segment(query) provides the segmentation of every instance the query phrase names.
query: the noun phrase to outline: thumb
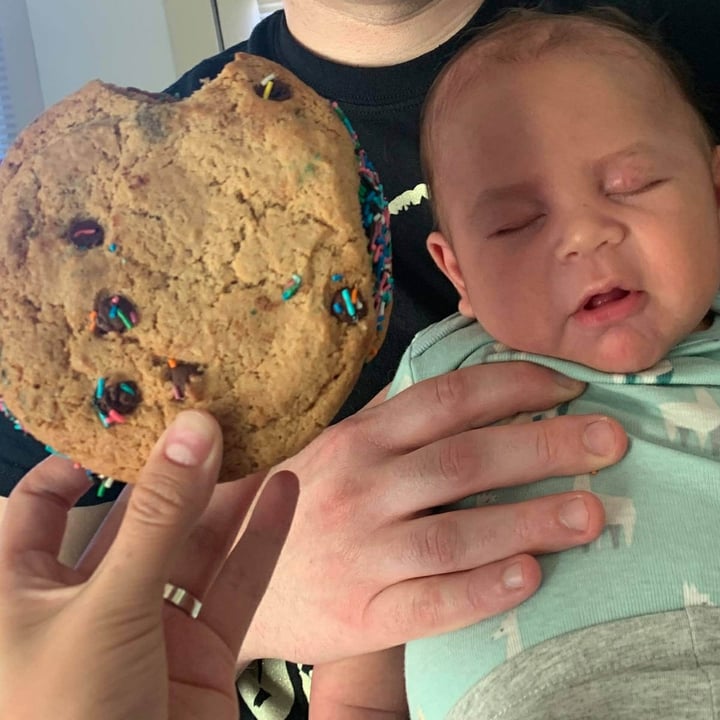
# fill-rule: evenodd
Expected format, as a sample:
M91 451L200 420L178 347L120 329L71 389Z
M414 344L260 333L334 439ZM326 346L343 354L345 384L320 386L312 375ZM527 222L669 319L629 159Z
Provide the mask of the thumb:
M104 575L113 586L116 597L120 586L123 593L136 598L138 593L147 590L161 597L160 593L173 558L208 504L216 483L222 456L222 436L219 426L212 416L203 412L193 410L180 413L155 445L131 492L123 520L114 541L98 569L96 581L100 581Z

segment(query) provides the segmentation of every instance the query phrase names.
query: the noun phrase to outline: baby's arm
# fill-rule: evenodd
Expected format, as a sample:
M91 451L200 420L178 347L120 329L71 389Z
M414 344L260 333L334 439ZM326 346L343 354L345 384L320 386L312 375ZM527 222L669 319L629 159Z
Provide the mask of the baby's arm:
M407 720L409 716L404 687L404 646L399 646L388 650L314 667L310 696L310 720Z

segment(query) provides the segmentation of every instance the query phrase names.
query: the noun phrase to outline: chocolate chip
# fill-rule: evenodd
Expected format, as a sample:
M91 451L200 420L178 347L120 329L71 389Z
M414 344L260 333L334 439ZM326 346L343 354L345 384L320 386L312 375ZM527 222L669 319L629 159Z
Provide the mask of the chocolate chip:
M129 380L121 380L114 382L105 384L101 397L95 399L95 403L97 407L103 414L108 415L110 411L114 411L124 416L130 414L135 411L142 401L142 397L137 383Z
M350 324L356 323L367 315L368 310L363 298L357 289L345 287L336 292L333 297L330 308L331 314L342 322Z
M68 240L77 248L83 250L87 250L103 245L105 233L103 228L97 221L90 219L78 220L72 222L68 231L67 236Z
M117 294L111 294L106 291L101 291L96 297L93 316L94 320L93 332L99 336L112 332L123 333L137 325L139 321L139 315L136 307L127 297Z
M201 365L173 360L168 360L165 375L165 380L170 381L173 387L173 396L176 401L183 401L186 399L188 386L192 384L193 378L200 376L204 373L204 369Z
M276 78L272 78L265 81L265 83L259 83L254 86L254 90L259 97L270 100L280 102L290 99L293 95L292 88L286 83ZM265 97L268 84L270 88L269 94Z

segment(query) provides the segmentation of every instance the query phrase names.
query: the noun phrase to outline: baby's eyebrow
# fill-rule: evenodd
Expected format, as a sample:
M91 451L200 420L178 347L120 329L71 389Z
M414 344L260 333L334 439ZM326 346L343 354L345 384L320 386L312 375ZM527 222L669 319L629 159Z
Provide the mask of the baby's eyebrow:
M490 206L502 203L523 202L528 203L537 199L538 190L543 180L539 177L530 177L518 182L484 188L476 196L470 207L469 218L475 218L484 214ZM602 176L615 164L634 159L643 160L657 160L670 157L668 151L660 146L646 140L639 140L604 155L593 162L591 166L598 176Z
M480 191L473 202L471 212L473 216L481 212L489 205L503 202L522 201L527 201L538 193L539 179L531 179L515 183L487 188Z
M642 140L633 143L616 151L614 151L603 156L595 162L596 168L601 171L605 170L614 163L628 159L651 157L656 157L664 155L661 147L647 141Z

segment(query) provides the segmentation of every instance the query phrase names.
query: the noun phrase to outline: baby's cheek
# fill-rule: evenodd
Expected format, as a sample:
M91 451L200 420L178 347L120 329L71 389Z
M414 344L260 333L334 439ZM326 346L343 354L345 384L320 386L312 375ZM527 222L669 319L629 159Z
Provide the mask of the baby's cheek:
M546 337L546 333L539 332L544 325L548 331L547 313L543 307L545 299L541 296L529 296L525 289L514 280L510 279L504 282L498 277L498 282L494 282L490 292L485 292L478 304L477 316L480 323L495 339L513 348L526 349L527 343L536 343Z

